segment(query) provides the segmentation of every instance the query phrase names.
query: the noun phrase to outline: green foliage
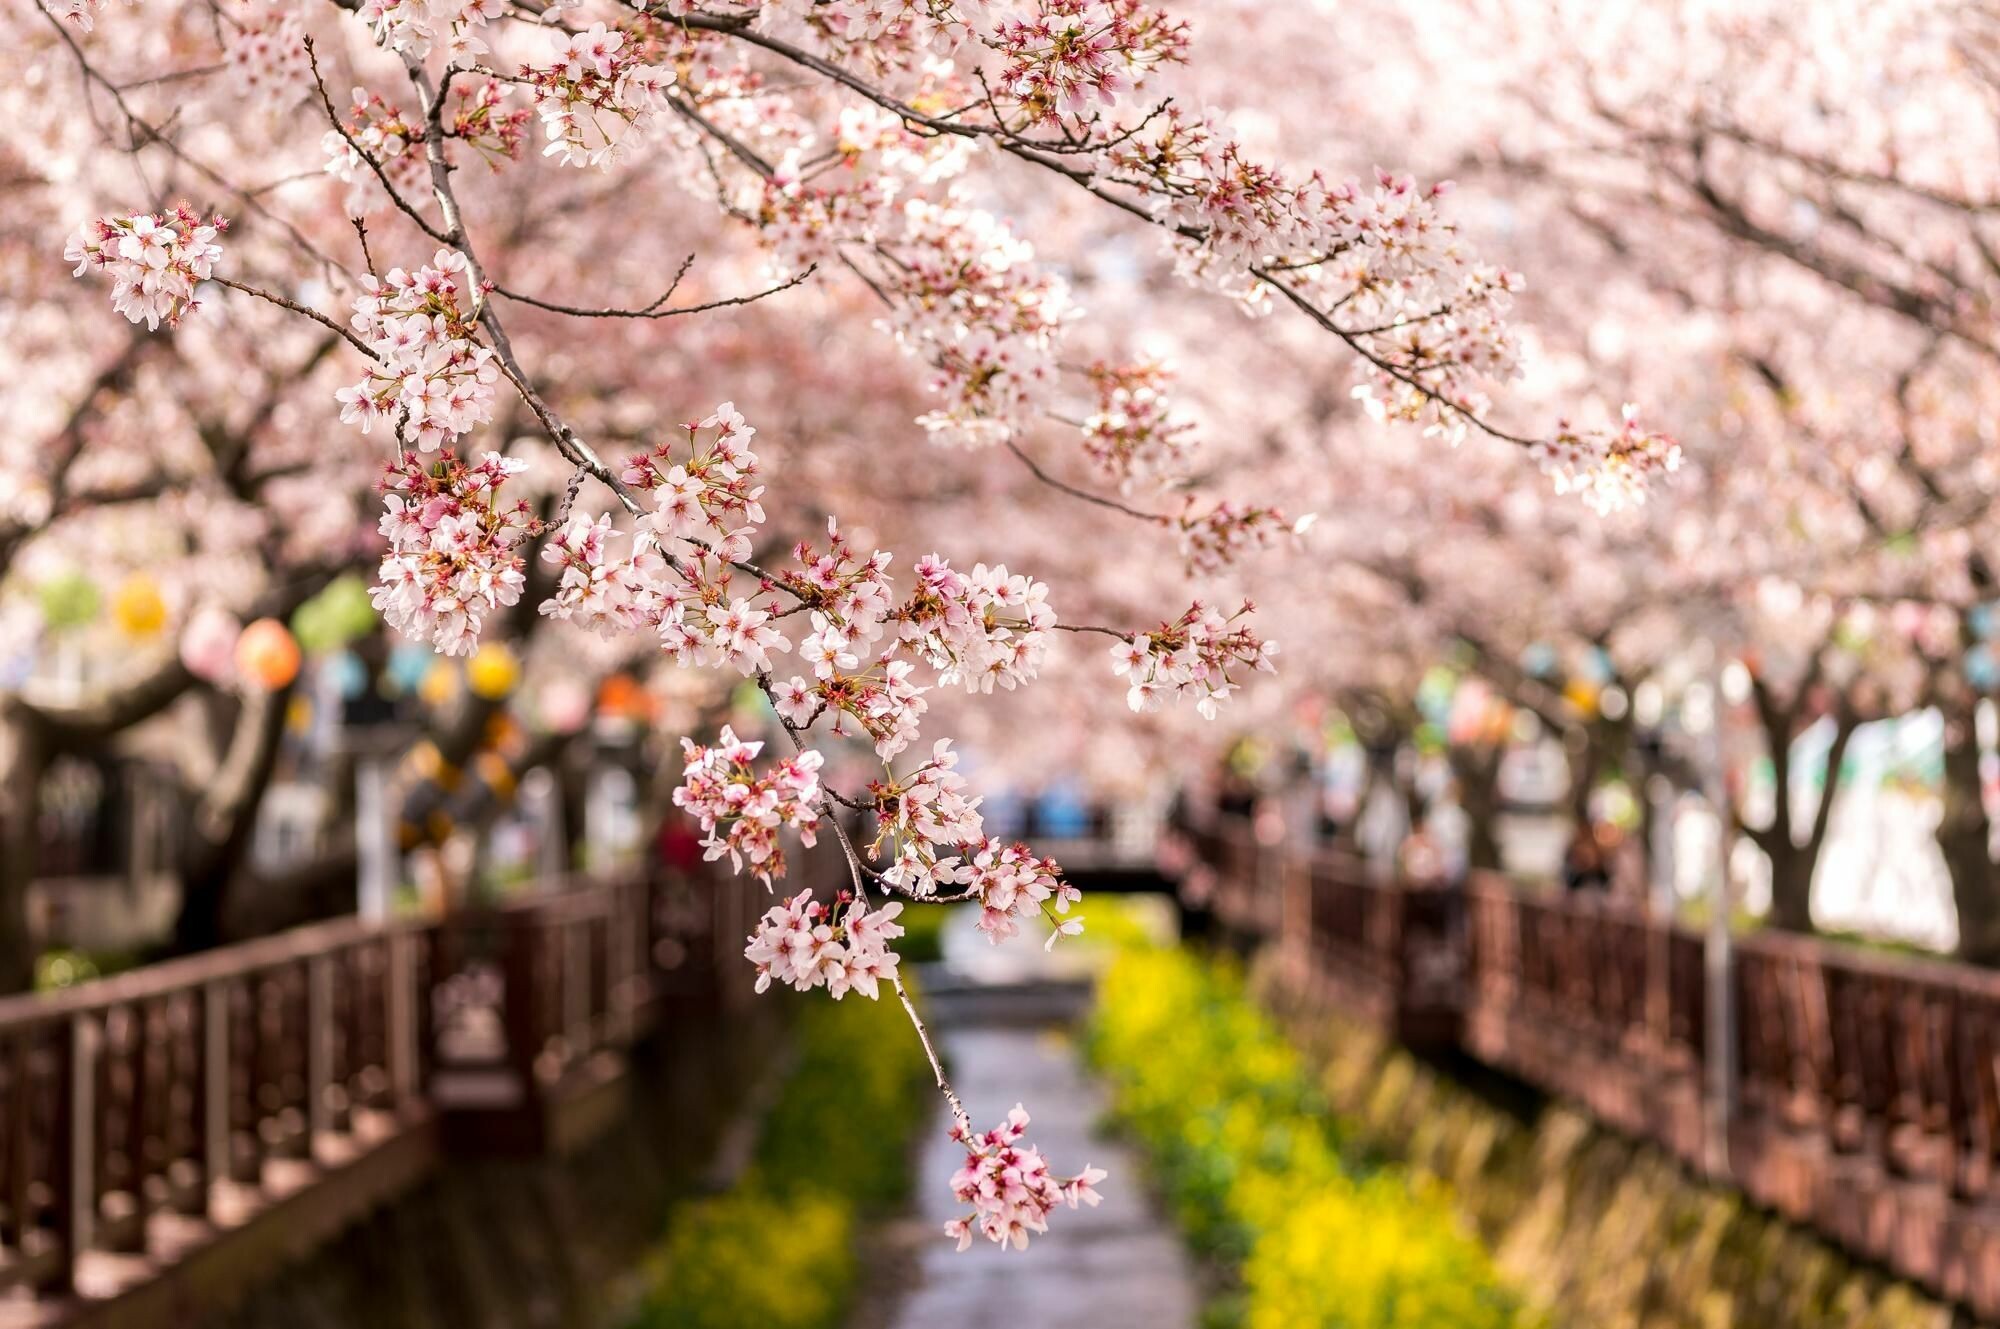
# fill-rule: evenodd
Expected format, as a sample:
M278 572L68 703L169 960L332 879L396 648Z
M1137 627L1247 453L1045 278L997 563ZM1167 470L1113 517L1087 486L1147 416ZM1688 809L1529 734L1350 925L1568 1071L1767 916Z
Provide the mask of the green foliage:
M894 993L886 991L878 1002L853 994L836 1003L811 993L799 1020L798 1059L764 1125L754 1166L763 1184L778 1194L821 1188L840 1194L870 1212L894 1205L906 1192L909 1179L908 1144L932 1107L929 1066Z
M1393 1169L1367 1170L1342 1148L1340 1133L1297 1053L1245 993L1237 972L1180 950L1127 947L1103 978L1089 1036L1092 1054L1112 1082L1115 1114L1145 1145L1177 1218L1193 1244L1234 1273L1241 1285L1211 1309L1210 1321L1250 1329L1522 1329L1533 1322L1501 1282L1486 1251L1461 1227L1447 1194Z
M781 1198L755 1185L683 1206L653 1269L653 1292L637 1323L645 1329L821 1329L839 1324L855 1277L852 1207L829 1195L809 1192Z
M934 962L942 959L942 934L945 923L961 907L975 908L978 906L926 905L906 907L897 920L905 930L905 935L893 944L902 966Z
M930 1069L892 994L877 1002L853 994L837 1004L815 994L796 1023L796 1057L762 1127L753 1164L728 1193L678 1208L649 1269L651 1288L633 1329L836 1329L843 1321L858 1276L853 1240L861 1219L898 1204L909 1184L909 1144L930 1108Z

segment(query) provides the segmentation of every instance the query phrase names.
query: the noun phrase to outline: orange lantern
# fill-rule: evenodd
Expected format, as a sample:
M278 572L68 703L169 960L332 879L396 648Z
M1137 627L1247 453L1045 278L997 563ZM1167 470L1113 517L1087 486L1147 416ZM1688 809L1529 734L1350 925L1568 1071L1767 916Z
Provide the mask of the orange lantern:
M631 676L622 673L613 675L605 679L599 690L598 703L600 712L607 716L622 718L640 718L644 714L646 702L644 690Z
M236 644L235 659L238 675L252 685L266 691L276 691L289 685L297 676L301 661L300 648L288 630L279 620L267 618L252 623L244 629Z

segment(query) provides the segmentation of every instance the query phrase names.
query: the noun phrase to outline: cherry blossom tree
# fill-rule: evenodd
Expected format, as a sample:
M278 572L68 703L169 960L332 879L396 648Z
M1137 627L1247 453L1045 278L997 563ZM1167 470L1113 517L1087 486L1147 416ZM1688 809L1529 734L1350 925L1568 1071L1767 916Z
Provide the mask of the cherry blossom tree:
M68 225L32 228L116 316L172 340L196 377L270 363L265 347L219 361L200 330L211 322L317 338L338 374L292 436L308 463L375 473L383 510L348 536L382 541L373 602L391 628L448 656L464 656L529 607L564 630L646 642L664 663L755 683L778 718L779 750L731 732L690 740L675 802L700 824L709 855L774 888L788 867L786 838L827 835L848 873L835 898L782 897L747 943L757 980L868 998L893 990L931 1050L892 950L902 908L975 901L995 943L1040 918L1050 943L1081 930L1078 895L1052 860L986 835L977 794L931 714L1031 684L1085 646L1108 705L1213 715L1274 658L1249 597L1197 588L1305 529L1266 495L1202 484L1198 432L1170 373L1116 321L1084 318L1073 279L1030 238L1082 215L1097 251L1168 265L1203 320L1281 313L1295 353L1351 371L1351 401L1443 470L1468 438L1488 462L1517 451L1599 512L1624 506L1680 461L1678 446L1625 410L1588 425L1523 426L1538 401L1501 410L1494 391L1522 374L1524 344L1507 317L1523 279L1476 257L1438 184L1373 169L1350 178L1282 164L1176 94L1202 85L1198 27L1132 0L795 0L637 5L486 0L367 0L305 8L232 0L184 6L51 0L3 22L38 71L21 124L48 132L24 157ZM969 1163L953 1188L972 1208L951 1235L1022 1246L1058 1205L1094 1202L1095 1169L1061 1178L1022 1140L1025 1111L982 1135L931 1057ZM1067 541L1045 528L1012 564L965 546L1008 519L993 496L1020 486L1158 545L1142 578L1086 578L1085 601L1130 613L1107 624L1067 616L1045 571ZM785 438L736 406L771 360L874 360L870 324L914 371L921 407L856 435L813 401ZM959 478L965 488L941 506L972 521L925 532L938 546L893 549L825 498L879 508L881 486ZM816 349L789 332L777 353L703 346L701 330L748 307L809 309L829 330ZM839 486L814 493L780 465L824 442ZM825 773L842 740L871 751L880 773L840 787ZM72 357L101 365L105 338L78 327ZM840 811L863 813L874 831L850 836Z

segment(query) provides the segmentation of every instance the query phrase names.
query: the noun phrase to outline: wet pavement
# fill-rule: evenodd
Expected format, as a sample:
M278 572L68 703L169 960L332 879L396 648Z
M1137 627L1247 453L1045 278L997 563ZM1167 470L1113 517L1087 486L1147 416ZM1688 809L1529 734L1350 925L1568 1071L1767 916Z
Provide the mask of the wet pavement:
M1021 1005L1008 1001L1008 988L1019 982L1047 984L1054 976L1023 957L1020 939L1009 947L1004 975L948 933L946 955L962 983L940 1032L956 1087L979 1127L993 1125L1019 1100L1033 1117L1027 1134L1062 1176L1093 1164L1109 1172L1098 1208L1060 1209L1050 1217L1050 1231L1023 1251L1003 1250L982 1240L962 1255L940 1235L917 1246L911 1266L912 1285L887 1313L886 1329L1149 1329L1193 1329L1200 1303L1189 1259L1146 1187L1139 1161L1128 1149L1098 1133L1106 1098L1085 1067L1073 1040L1061 1025L1021 1022ZM964 1153L939 1132L924 1149L913 1194L911 1222L935 1232L962 1211L950 1195L949 1178L963 1163ZM993 1000L969 1000L985 987Z

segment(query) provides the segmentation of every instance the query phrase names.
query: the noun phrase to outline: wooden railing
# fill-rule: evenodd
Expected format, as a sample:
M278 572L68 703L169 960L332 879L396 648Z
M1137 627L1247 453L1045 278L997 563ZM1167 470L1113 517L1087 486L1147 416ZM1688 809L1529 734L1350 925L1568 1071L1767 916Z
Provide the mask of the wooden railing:
M1841 944L1768 932L1738 938L1722 953L1732 1019L1718 1023L1711 1011L1707 939L1629 902L1535 890L1483 873L1448 891L1378 879L1352 858L1257 844L1244 821L1223 819L1192 835L1195 854L1217 877L1209 894L1224 925L1277 946L1306 988L1407 1038L1412 1028L1582 1107L1616 1130L1656 1141L1697 1169L1942 1295L2000 1318L2000 973L1940 961L1892 959Z
M178 1259L348 1169L349 1184L324 1188L350 1209L375 1201L348 1165L394 1153L393 1175L405 1183L438 1151L512 1140L547 1141L550 1106L587 1066L596 1084L619 1072L624 1051L655 1023L668 968L701 969L707 951L741 949L741 907L712 908L696 919L663 906L669 892L702 905L718 894L675 881L661 891L639 881L577 882L437 923L333 921L82 985L65 993L0 999L0 1322L65 1323L160 1276ZM450 1140L437 1140L436 1121L453 1121Z
M273 1160L311 1160L315 1148L366 1134L371 1114L396 1114L416 1101L424 1073L420 993L427 992L423 931L407 926L372 928L349 920L323 924L91 984L54 997L27 995L0 1001L0 1285L64 1293L73 1287L79 1254L91 1249L143 1252L156 1211L203 1217L225 1198L224 1184L263 1187Z

